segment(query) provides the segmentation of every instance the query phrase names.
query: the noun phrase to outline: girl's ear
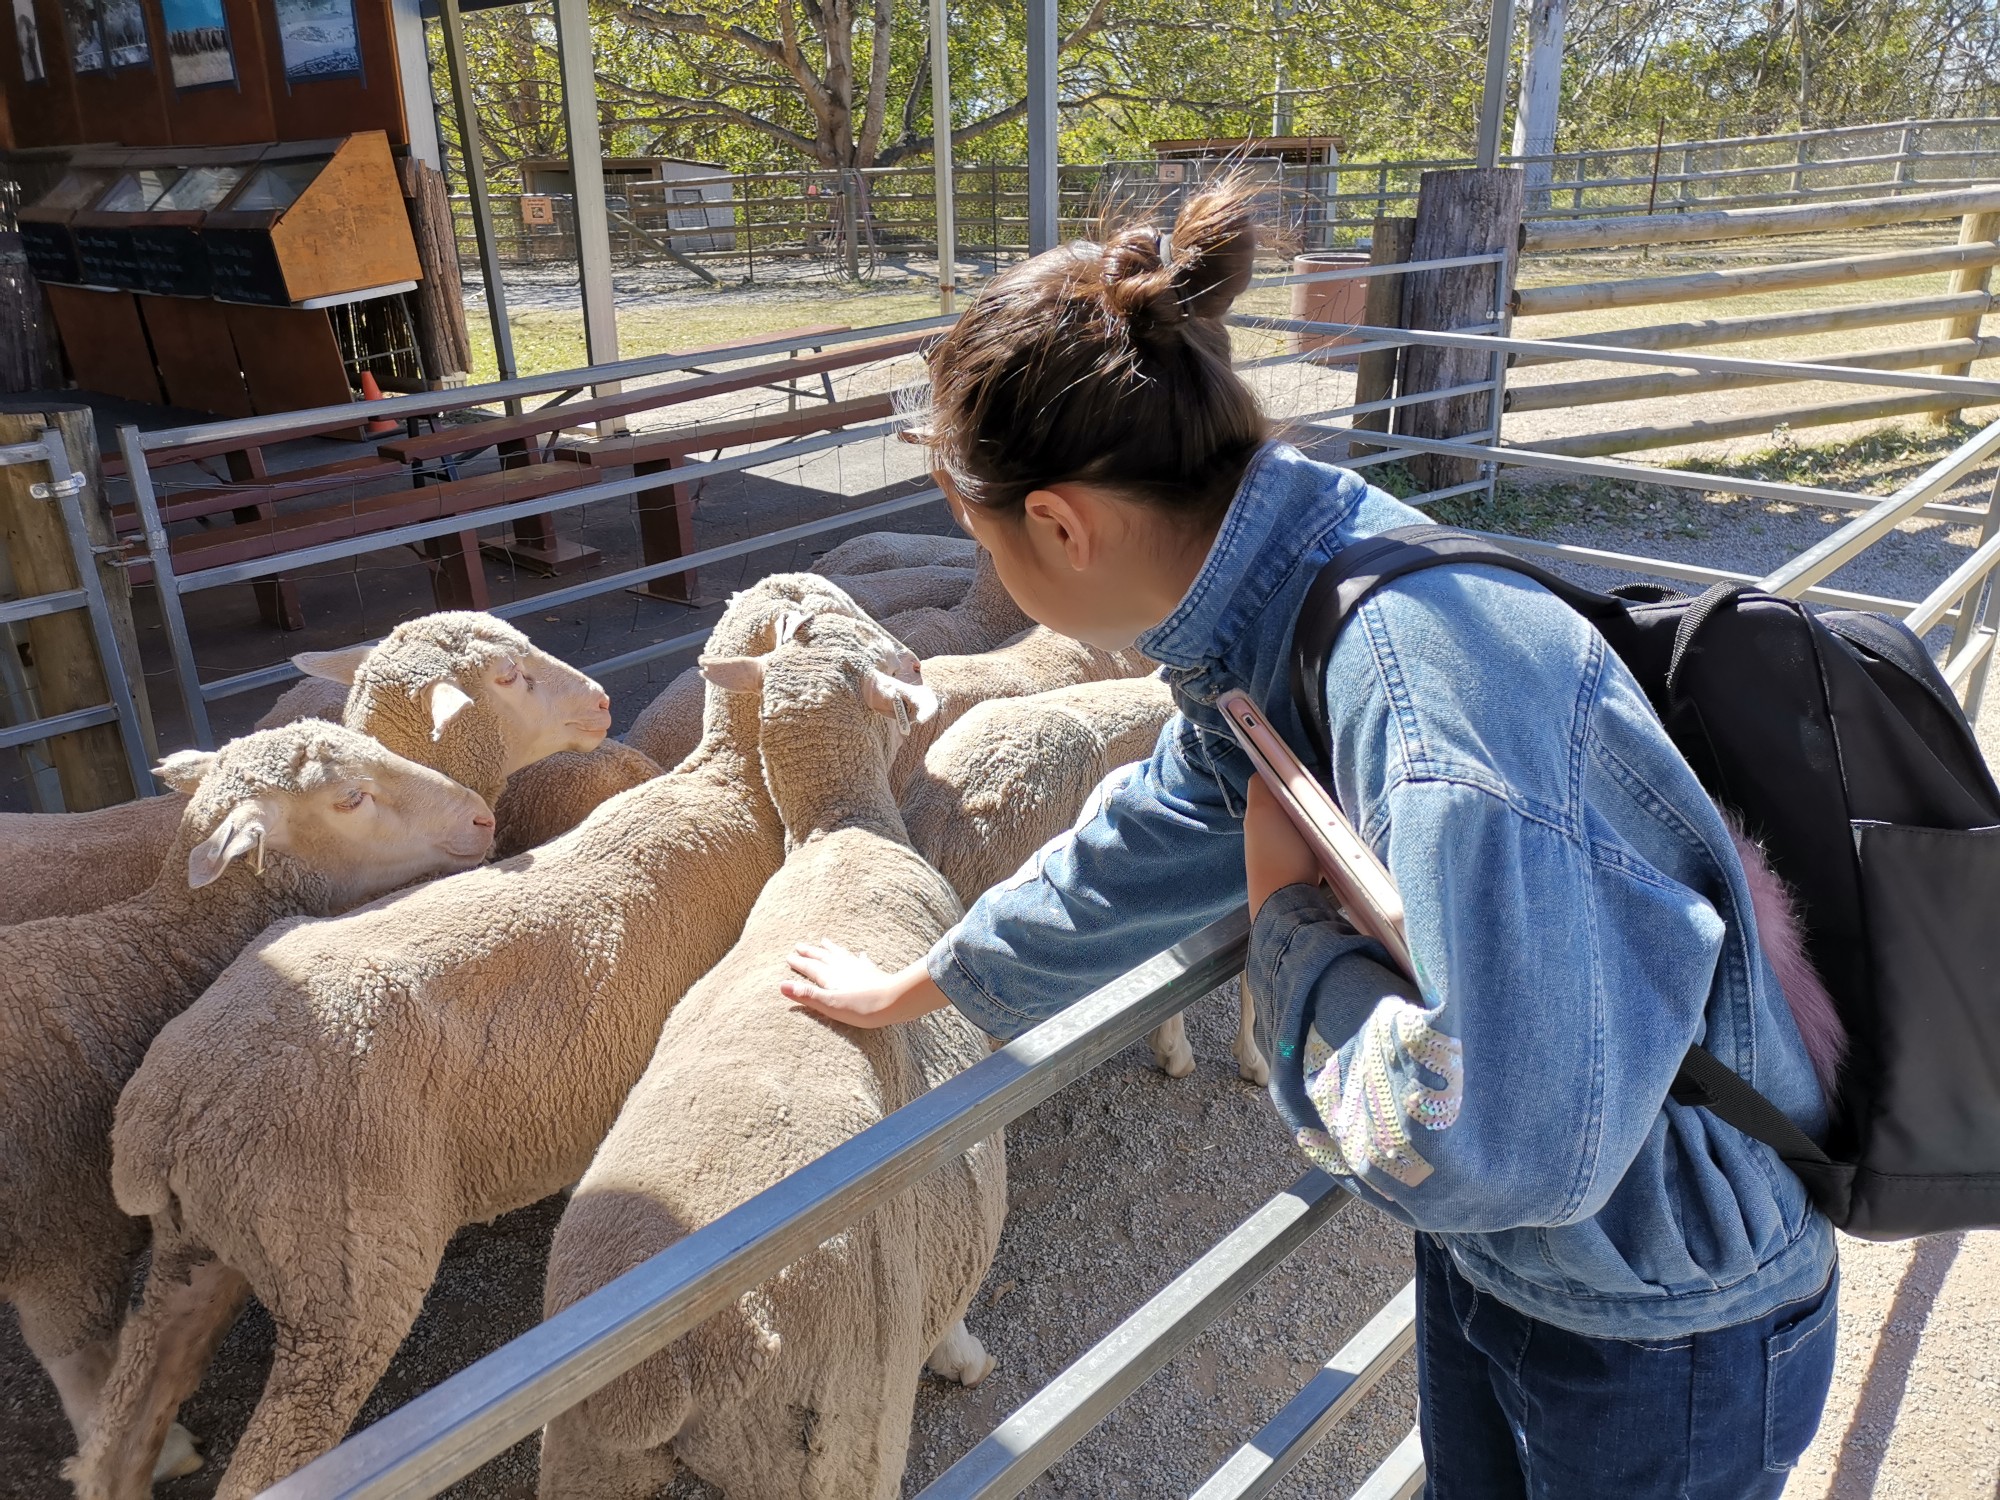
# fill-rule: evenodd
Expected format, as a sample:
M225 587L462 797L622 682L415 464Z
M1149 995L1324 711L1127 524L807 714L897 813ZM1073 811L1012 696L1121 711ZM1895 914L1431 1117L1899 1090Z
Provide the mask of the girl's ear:
M762 691L764 663L763 657L704 657L698 660L698 669L704 680L726 691L747 693Z
M1061 552L1071 569L1082 572L1095 560L1100 549L1101 518L1089 500L1072 485L1032 491L1025 499L1022 516L1031 528L1040 532L1045 546Z

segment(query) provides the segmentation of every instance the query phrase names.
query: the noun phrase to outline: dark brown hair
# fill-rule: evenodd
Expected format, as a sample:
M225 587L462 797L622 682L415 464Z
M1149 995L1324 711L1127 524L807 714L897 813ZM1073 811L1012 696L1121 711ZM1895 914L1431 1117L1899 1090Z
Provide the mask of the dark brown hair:
M966 501L997 512L1018 512L1031 490L1069 480L1103 485L1192 522L1212 523L1223 512L1268 428L1254 395L1232 368L1225 313L1250 281L1255 245L1251 190L1242 180L1226 180L1189 199L1166 234L1154 225L1129 225L1100 244L1079 240L1039 255L992 281L930 354L930 408L911 432Z

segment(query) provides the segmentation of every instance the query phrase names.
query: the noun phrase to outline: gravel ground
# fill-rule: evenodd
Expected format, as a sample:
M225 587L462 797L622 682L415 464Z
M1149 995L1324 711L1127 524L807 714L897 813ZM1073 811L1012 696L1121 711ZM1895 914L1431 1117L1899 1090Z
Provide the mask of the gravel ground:
M1236 1007L1226 991L1189 1012L1199 1069L1189 1080L1165 1080L1138 1046L1022 1119L1010 1133L1012 1210L997 1263L970 1319L1001 1365L977 1392L927 1382L920 1396L907 1492L926 1483L1031 1393L1299 1172L1259 1092L1237 1079L1226 1051ZM1846 1280L1840 1375L1821 1436L1791 1492L1799 1496L1991 1497L2000 1478L2000 1233L1885 1247L1843 1243ZM1343 1213L1035 1485L1032 1495L1185 1495L1408 1277L1405 1234L1363 1208ZM1548 538L1749 570L1766 569L1825 536L1844 514L1603 484L1561 493L1529 484L1492 518ZM560 1206L552 1200L459 1236L419 1323L361 1420L369 1422L534 1323L546 1243ZM0 1315L0 1494L14 1500L59 1500L68 1493L55 1472L69 1440L51 1391L19 1343L10 1314ZM1414 1415L1408 1360L1279 1493L1343 1495L1402 1437ZM1918 521L1836 575L1841 586L1906 599L1919 598L1962 557L1972 538L1966 526ZM186 1419L221 1460L253 1405L269 1353L269 1323L253 1310L232 1333ZM534 1488L531 1441L453 1489L456 1496L525 1500ZM1265 377L1266 395L1278 411L1308 411L1340 399L1342 376L1288 370ZM199 1476L158 1488L159 1500L209 1496L222 1464L213 1461ZM902 457L886 450L871 485L904 478ZM1982 723L1991 755L2000 744L2000 708ZM1952 498L1983 501L1985 491L1968 481ZM1731 411L1770 393L1742 392L1728 398ZM1884 472L1868 481L1880 493L1901 476ZM676 1496L705 1493L684 1481Z

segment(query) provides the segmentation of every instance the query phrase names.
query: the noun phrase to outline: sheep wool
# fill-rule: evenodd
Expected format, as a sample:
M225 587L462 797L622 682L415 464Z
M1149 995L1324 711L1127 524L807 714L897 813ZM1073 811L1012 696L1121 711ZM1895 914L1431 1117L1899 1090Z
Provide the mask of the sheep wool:
M492 820L476 795L336 724L308 721L236 740L212 757L186 751L161 767L169 780L199 778L152 886L99 913L45 918L0 931L0 1290L17 1306L25 1339L54 1380L72 1426L84 1433L106 1376L143 1226L120 1212L111 1190L110 1132L119 1086L136 1068L157 1031L195 998L263 928L286 916L329 914L415 878L475 863L486 851ZM375 777L375 801L398 810L371 816L359 841L314 826L355 815L327 804L335 795L360 801L360 776ZM166 1467L184 1473L196 1460L183 1432ZM383 819L418 822L415 853ZM440 829L457 843L455 854L429 836Z
M951 535L872 532L853 537L834 546L814 562L811 571L826 576L838 577L933 565L972 568L978 547L969 537Z
M500 831L493 854L498 860L549 842L577 826L589 813L612 797L661 774L662 768L639 750L609 739L591 752L562 751L519 770L509 777L495 809Z
M78 1469L82 1500L141 1500L152 1444L244 1295L254 1291L279 1328L268 1384L217 1492L220 1500L251 1497L340 1440L416 1316L451 1234L546 1196L579 1177L647 1061L671 1006L734 942L757 894L782 861L783 831L757 766L757 699L717 690L709 695L703 742L682 765L613 798L556 842L323 923L281 925L248 951L160 1036L121 1098L113 1136L113 1180L121 1207L153 1219L155 1255L142 1304L127 1326L98 1427ZM770 650L782 614L855 610L826 580L795 574L770 579L732 600L711 640L731 656Z
M922 712L923 690L884 678L856 621L822 615L769 657L762 674L763 766L785 828L789 857L758 898L737 944L670 1015L650 1063L565 1211L551 1251L545 1308L551 1315L977 1061L986 1051L980 1035L950 1008L904 1026L871 1030L835 1026L778 998L787 956L800 940L833 940L895 967L918 959L960 913L948 884L910 848L888 786L895 695ZM935 1372L976 1385L992 1364L962 1318L996 1251L1005 1208L1004 1147L996 1133L553 1422L543 1438L541 1500L645 1500L670 1479L676 1459L737 1500L816 1495L882 1500L899 1494L918 1378L927 1359Z

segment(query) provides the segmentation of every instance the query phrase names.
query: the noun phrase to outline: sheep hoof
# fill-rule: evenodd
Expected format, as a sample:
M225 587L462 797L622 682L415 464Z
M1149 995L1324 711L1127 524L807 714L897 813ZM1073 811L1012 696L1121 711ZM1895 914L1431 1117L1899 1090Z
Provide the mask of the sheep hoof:
M962 1386L967 1389L977 1388L997 1367L998 1360L982 1348L977 1359L961 1372L957 1378Z
M1178 1047L1155 1053L1156 1064L1167 1077L1178 1079L1191 1075L1195 1069L1195 1060L1190 1046L1182 1039Z
M1254 1044L1242 1044L1231 1048L1238 1063L1239 1076L1260 1088L1268 1086L1270 1079L1270 1069L1267 1061Z
M978 1386L997 1366L997 1361L967 1328L961 1318L947 1333L926 1361L932 1373L942 1378L955 1381L968 1389Z
M192 1474L202 1467L203 1459L195 1446L193 1436L177 1421L169 1427L159 1458L154 1465L152 1477L154 1482L178 1478Z

